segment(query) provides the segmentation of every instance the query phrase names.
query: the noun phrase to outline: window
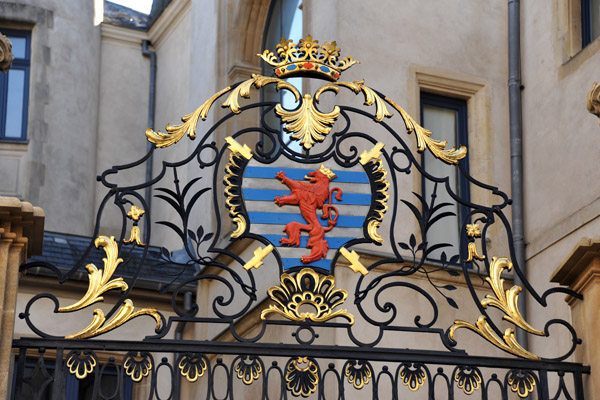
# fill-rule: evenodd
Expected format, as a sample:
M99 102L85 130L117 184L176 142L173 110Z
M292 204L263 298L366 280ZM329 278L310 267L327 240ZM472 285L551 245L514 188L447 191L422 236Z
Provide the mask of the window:
M41 399L52 399L53 385L52 379L54 375L55 364L55 360L46 359L41 361L34 358L26 358L23 376L22 391L18 400ZM119 380L116 369L109 365L102 371L102 375L100 383L95 383L96 373L89 374L86 378L79 380L65 368L63 372L64 374L64 400L90 399L93 398L95 384L96 384L96 391L100 390L102 394L111 394L117 392L117 384ZM116 398L127 400L133 398L133 381L126 375L119 391L122 394ZM12 385L13 389L11 400L17 400L15 391L17 384L16 379L18 372L18 361L15 359L13 379ZM102 368L100 365L95 368Z
M468 146L467 130L467 102L463 100L426 93L421 93L421 119L423 127L433 132L433 136L437 139L448 141L447 148L463 146ZM452 247L439 249L430 254L430 259L439 260L442 252L446 252L449 259L453 254L458 254L460 239L459 232L461 219L468 213L468 209L455 201L448 193L444 186L436 183L424 178L423 183L423 193L425 200L429 202L434 191L436 196L435 200L436 204L449 203L453 205L445 207L441 212L449 211L455 213L456 217L446 217L434 224L427 232L427 240L430 245L440 243L449 243ZM448 165L437 159L429 152L423 152L423 162L426 172L436 177L449 177L450 188L464 199L469 199L469 182L463 177L455 166ZM463 165L468 168L466 158Z
M274 50L277 44L280 44L282 38L293 40L297 44L302 37L302 15L301 0L278 0L271 3L271 7L267 21L263 38L263 49L269 49ZM294 109L296 106L296 101L292 93L286 90L277 93L274 85L268 85L261 93L263 101L272 101L281 102L282 106L287 109ZM293 151L301 152L302 148L299 142L292 142L288 133L284 131L283 133L287 143ZM301 91L302 88L302 78L294 77L285 79ZM268 76L274 76L273 70L270 65L263 63L263 75ZM273 115L269 115L267 119L270 125L274 126L281 122Z
M586 46L596 38L600 36L600 0L581 0L582 33L582 47Z
M11 69L5 74L0 73L0 140L5 141L26 141L28 106L29 82L30 56L31 35L29 31L9 30L3 29L2 32L12 42L12 50L15 57Z

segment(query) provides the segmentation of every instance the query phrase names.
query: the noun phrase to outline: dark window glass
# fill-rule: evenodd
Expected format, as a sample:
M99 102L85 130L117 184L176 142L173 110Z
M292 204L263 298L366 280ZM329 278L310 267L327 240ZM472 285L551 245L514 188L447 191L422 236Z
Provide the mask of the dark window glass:
M12 48L15 58L13 62L12 67L7 73L0 73L0 140L13 141L26 141L28 106L30 57L30 49L31 35L29 31L7 30L3 29L2 33L6 35L12 44Z
M584 47L600 36L600 0L581 0L582 32L582 46Z
M465 100L452 98L426 93L421 93L421 119L423 127L433 132L433 136L437 139L447 141L447 148L468 146L467 111L467 104ZM433 260L439 260L443 251L449 257L459 253L460 237L460 229L462 218L468 213L468 209L452 198L443 184L438 183L436 189L436 183L424 178L422 183L424 199L429 203L435 190L435 204L450 203L438 212L453 212L456 217L446 217L433 224L427 233L427 241L430 246L439 243L447 243L453 247L440 248L429 254L429 258ZM448 176L451 190L462 198L469 200L469 183L459 172L456 166L447 164L435 158L431 152L427 151L423 153L423 162L426 172L435 177L442 178ZM467 160L462 160L463 165L468 168Z

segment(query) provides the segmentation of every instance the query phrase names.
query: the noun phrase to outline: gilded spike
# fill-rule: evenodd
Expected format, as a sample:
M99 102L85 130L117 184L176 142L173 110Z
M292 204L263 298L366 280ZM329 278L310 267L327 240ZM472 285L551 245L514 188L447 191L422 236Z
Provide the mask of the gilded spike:
M244 269L249 270L253 268L259 269L258 268L263 265L262 260L273 251L274 247L270 243L267 247L263 248L259 246L254 252L254 256L244 265Z
M349 268L356 272L360 272L364 276L369 272L359 260L358 254L353 249L350 253L345 247L341 247L340 252L350 263Z

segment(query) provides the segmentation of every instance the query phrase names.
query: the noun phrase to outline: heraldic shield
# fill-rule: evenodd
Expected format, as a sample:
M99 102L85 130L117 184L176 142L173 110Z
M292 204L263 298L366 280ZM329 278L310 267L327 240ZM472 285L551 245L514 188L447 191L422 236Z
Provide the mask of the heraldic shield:
M504 399L510 392L524 398L536 392L539 398L548 398L548 373L563 383L570 373L578 389L587 367L565 361L580 342L570 322L554 318L541 326L529 323L519 311L518 295L524 290L538 307L547 307L547 297L559 293L581 296L560 286L538 293L515 263L511 229L505 212L511 201L503 191L469 176L466 142L453 147L422 126L398 104L363 81L343 81L340 74L359 62L350 57L341 58L336 42L320 44L309 36L296 43L285 39L273 50L257 55L274 70L268 75L255 74L243 81L220 90L176 125L167 125L165 132L148 129L145 136L153 148L139 161L109 168L97 178L108 190L99 207L94 239L76 264L67 272L42 261L25 264L22 272L46 269L62 283L87 274L88 289L73 303L47 292L31 297L19 316L39 338L16 340L12 345L20 351L18 368L23 371L32 347L56 349L58 366L64 357L65 366L55 374L71 374L80 379L105 371L96 353L105 349L123 353L122 364L109 357L106 364L138 383L149 378L152 394L158 391L157 370L170 370L172 399L180 395L184 384L202 383L212 398L233 398L235 382L256 387L257 398L268 399L269 380L278 375L283 395L319 398L340 398L365 388L377 399L381 379L390 379L396 399L401 390L416 391L423 387L429 398L435 398L436 385L485 398L497 387ZM571 338L565 348L547 348L546 354L537 354L517 339L516 329L544 340L552 330ZM158 295L171 297L168 302L140 307L132 289L159 275L167 278ZM39 301L52 302L56 319L83 315L86 324L36 325L35 310ZM105 341L85 340L126 329L134 318L140 340ZM153 164L152 179L134 184L147 163ZM225 397L214 395L219 370L227 390ZM194 325L194 332L183 338L184 327ZM290 77L302 77L304 83L294 86ZM159 352L172 354L155 364ZM473 346L468 339L476 337L481 346ZM155 328L144 331L148 319Z

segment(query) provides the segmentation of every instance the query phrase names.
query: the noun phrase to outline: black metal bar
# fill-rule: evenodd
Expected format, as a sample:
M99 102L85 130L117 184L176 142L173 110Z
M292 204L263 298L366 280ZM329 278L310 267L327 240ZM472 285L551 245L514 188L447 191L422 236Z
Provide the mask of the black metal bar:
M575 399L578 400L584 400L584 395L583 384L582 373L578 371L574 371L573 375L575 390Z
M54 378L52 400L60 400L64 398L64 394L65 390L64 386L65 380L63 377L64 370L63 367L63 356L64 348L56 348L56 356L54 372Z
M539 375L540 383L538 392L539 400L549 400L549 395L548 380L547 371L543 370L539 370Z
M589 373L590 368L576 363L508 358L470 356L466 355L456 355L452 352L382 348L313 345L309 346L290 344L248 343L215 342L209 341L178 341L162 339L155 341L97 341L75 340L49 340L32 338L15 340L12 346L18 348L43 347L50 348L67 347L74 350L83 349L98 351L142 351L165 352L194 352L206 354L239 354L263 356L302 357L309 356L317 358L345 359L349 357L359 360L400 362L407 361L429 364L454 365L464 365L493 368L514 368L521 369Z
M26 356L27 348L24 347L19 349L19 353L17 365L16 378L15 386L13 390L14 397L11 397L11 399L20 399L22 395L23 383L24 373L26 361Z

